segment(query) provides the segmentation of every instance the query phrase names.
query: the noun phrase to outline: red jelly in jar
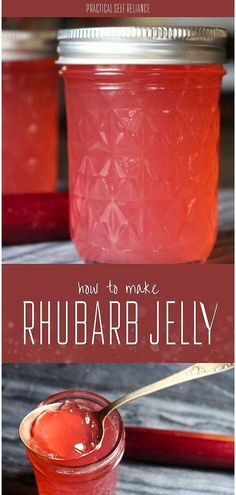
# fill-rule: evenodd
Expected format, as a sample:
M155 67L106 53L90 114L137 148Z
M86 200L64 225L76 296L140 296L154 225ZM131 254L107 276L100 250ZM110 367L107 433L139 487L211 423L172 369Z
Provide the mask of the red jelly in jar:
M105 421L105 434L100 448L94 449L97 442L98 423L93 413L108 404L107 400L97 394L85 391L66 391L48 398L22 421L20 428L20 435L26 446L26 453L33 467L38 488L39 495L115 495L118 465L124 453L124 427L121 417L117 411L110 414ZM44 406L51 406L45 411Z
M224 58L225 30L213 28L126 28L98 28L59 31L59 63L63 66L61 71L65 84L68 130L71 236L80 254L85 260L112 263L176 263L202 261L208 257L215 242L217 230L217 191L218 181L219 97L222 77L225 72L221 64Z
M56 187L58 168L57 158L58 138L58 116L57 73L55 66L55 32L27 31L4 31L3 35L2 96L3 128L2 188L5 194L55 191Z

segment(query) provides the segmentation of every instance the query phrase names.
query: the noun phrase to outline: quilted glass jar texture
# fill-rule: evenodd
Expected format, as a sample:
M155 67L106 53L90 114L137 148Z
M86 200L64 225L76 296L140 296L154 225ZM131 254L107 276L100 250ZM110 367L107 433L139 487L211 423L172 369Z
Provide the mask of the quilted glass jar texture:
M67 65L62 70L65 82L68 131L71 236L82 258L90 261L114 263L174 263L204 261L209 255L215 242L217 230L217 209L219 118L219 97L222 77L224 73L223 66L216 64L176 65L114 65Z

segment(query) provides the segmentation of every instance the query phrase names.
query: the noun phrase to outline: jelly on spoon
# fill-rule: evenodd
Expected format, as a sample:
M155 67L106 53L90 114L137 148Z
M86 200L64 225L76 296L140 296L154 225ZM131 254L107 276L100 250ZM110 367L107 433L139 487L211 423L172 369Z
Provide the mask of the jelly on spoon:
M56 408L50 407L42 411L32 423L31 432L31 439L30 443L33 450L44 455L55 458L60 459L79 457L92 451L98 443L97 439L99 432L97 419L90 410L80 405L74 401L67 400Z

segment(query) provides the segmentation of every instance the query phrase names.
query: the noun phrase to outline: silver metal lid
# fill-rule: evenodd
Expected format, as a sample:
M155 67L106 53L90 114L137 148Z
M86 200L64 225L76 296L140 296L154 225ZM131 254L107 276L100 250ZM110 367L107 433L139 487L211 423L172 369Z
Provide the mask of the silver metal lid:
M189 64L212 63L221 63L225 61L225 43L227 36L226 30L221 28L207 27L192 27L194 26L176 27L116 27L69 29L59 31L58 36L59 43L58 50L59 57L58 64Z
M48 58L56 55L56 31L15 31L11 30L2 32L2 61L13 61L28 60L44 58Z

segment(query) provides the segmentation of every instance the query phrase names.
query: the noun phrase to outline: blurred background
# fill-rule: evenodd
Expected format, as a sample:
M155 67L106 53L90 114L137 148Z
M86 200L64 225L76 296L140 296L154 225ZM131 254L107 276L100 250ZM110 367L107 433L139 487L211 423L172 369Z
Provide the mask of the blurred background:
M223 80L223 86L221 98L221 151L220 184L220 188L232 188L234 183L233 150L233 141L234 137L233 124L233 109L234 71L233 67L234 51L234 23L233 18L219 18L215 17L207 18L142 18L107 18L99 17L71 18L3 18L3 29L37 30L50 29L56 29L74 27L82 27L122 25L195 25L225 27L228 32L227 55L227 62L225 66L227 73ZM67 177L66 136L66 123L62 81L60 80L60 153L60 188L64 190L67 186Z

